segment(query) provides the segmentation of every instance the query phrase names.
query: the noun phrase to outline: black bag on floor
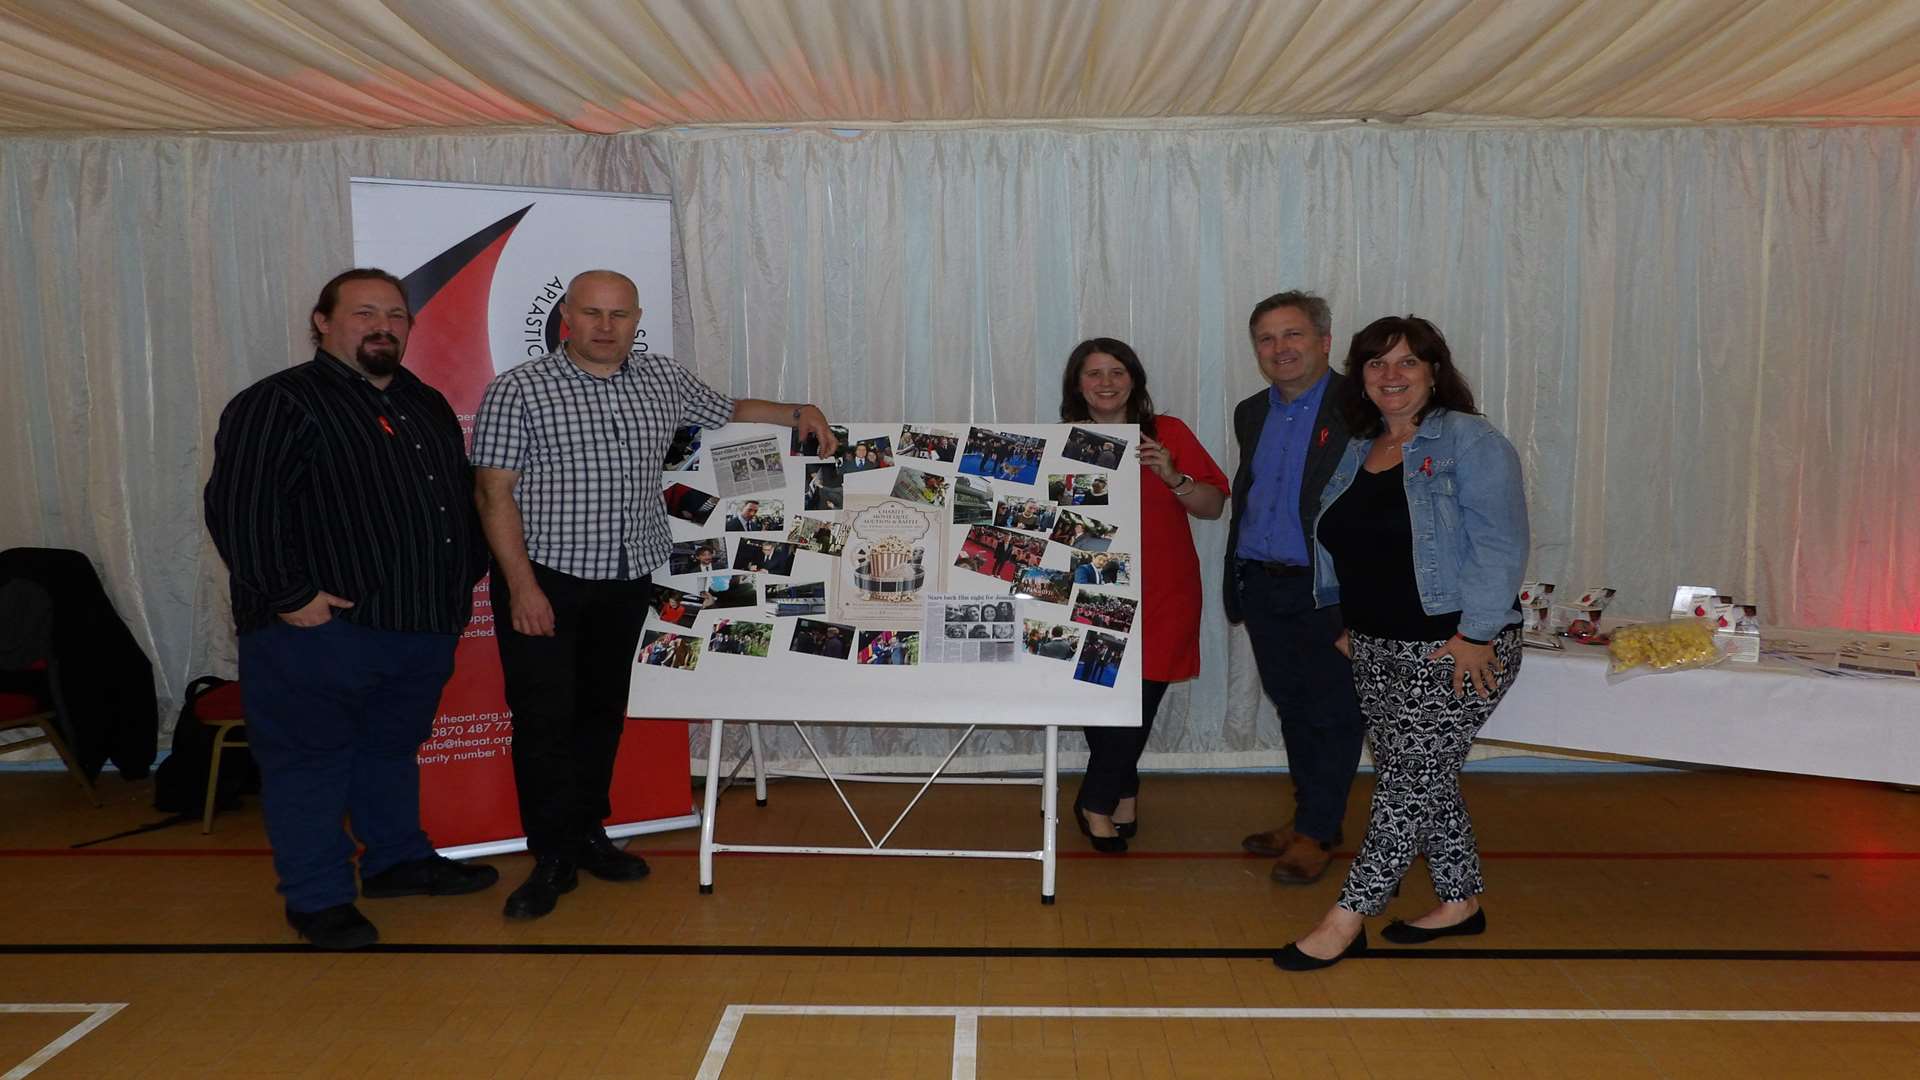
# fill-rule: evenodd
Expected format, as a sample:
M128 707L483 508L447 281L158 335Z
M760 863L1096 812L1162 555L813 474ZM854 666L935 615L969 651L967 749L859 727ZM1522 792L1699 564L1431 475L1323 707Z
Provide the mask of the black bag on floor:
M209 692L230 684L230 680L205 675L189 684L174 732L171 751L154 772L154 807L160 811L198 817L204 809L215 729L201 723L198 705ZM217 811L237 808L243 795L260 791L259 772L247 747L229 745L222 752L215 804Z

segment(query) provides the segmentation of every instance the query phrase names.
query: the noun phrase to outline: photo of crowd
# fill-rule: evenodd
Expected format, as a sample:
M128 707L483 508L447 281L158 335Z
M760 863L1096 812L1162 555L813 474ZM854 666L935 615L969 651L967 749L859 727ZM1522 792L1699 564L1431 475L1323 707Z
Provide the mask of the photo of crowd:
M990 522L994 511L994 494L989 481L966 475L956 477L952 498L952 516L954 525L970 525Z
M1069 511L1062 511L1050 539L1075 549L1086 551L1105 551L1109 548L1118 526Z
M797 546L789 542L769 540L743 540L739 543L732 569L764 573L776 576L789 576L792 572Z
M691 627L705 605L704 599L699 593L690 593L661 584L654 584L651 589L650 605L661 620L684 627Z
M893 466L890 438L883 436L857 441L850 446L842 445L840 456L841 472L849 474Z
M702 609L725 609L757 606L757 580L752 574L731 574L721 573L702 578L700 584L700 597Z
M1072 575L1067 571L1037 567L1022 567L1014 577L1013 594L1049 603L1066 604L1070 597L1073 584Z
M702 643L697 637L656 630L649 630L644 633L635 663L642 665L662 667L690 671L695 669L699 659Z
M1109 505L1109 477L1102 473L1080 473L1076 474L1049 474L1047 487L1049 499L1056 504L1065 506L1092 505Z
M856 656L856 664L898 666L918 664L920 657L920 634L916 631L879 630L859 632Z
M799 429L795 428L790 434L788 451L792 456L819 457L819 441L817 436L809 435L803 439ZM849 438L848 428L840 425L829 425L829 429L839 445L845 445Z
M669 556L669 573L676 575L708 573L717 570L725 569L725 543L722 537L677 542L672 545Z
M1132 559L1129 553L1072 551L1069 555L1072 582L1076 584L1093 585L1113 584L1126 585L1131 584L1130 564Z
M842 472L837 464L829 462L805 465L804 509L811 511L837 511L844 508L844 490Z
M1114 469L1119 467L1128 444L1126 440L1076 427L1071 427L1061 456L1104 469Z
M941 475L903 466L899 470L891 495L918 504L936 506L945 506L947 499L947 478Z
M1045 448L1044 438L1000 432L975 427L970 428L965 451L961 457L959 468L964 473L1026 484L1034 484Z
M672 485L663 492L663 501L669 515L699 526L705 526L720 500L716 497L683 484L677 483Z
M725 518L724 529L730 532L755 532L780 530L785 528L785 511L784 502L780 500L762 500L754 498L730 500Z
M849 526L843 522L831 522L802 515L797 518L787 539L801 548L837 558L843 552Z
M847 659L851 650L854 634L854 626L802 618L795 622L790 648L792 652L841 660Z
M1028 654L1056 660L1072 660L1078 649L1082 631L1076 628L1028 618L1023 625L1022 645Z
M1058 511L1056 507L1032 498L1003 499L998 505L992 523L996 526L1032 532L1047 533L1054 527Z
M954 565L986 576L1011 582L1021 566L1039 566L1044 555L1047 541L1041 538L1023 535L989 525L976 525L970 529Z
M1073 605L1071 620L1109 630L1127 631L1131 629L1138 601L1120 594L1093 592L1082 590Z
M768 585L765 590L767 602L776 617L784 617L823 614L826 606L826 585L824 581L788 585Z
M1126 646L1126 639L1112 636L1090 630L1086 636L1086 640L1073 676L1075 680L1110 687L1114 687Z
M928 460L937 460L950 463L954 461L958 448L958 437L951 433L940 429L920 429L906 424L902 429L897 451L899 456L910 456Z
M774 627L771 623L719 620L715 624L707 643L709 653L737 655L763 658L768 656Z

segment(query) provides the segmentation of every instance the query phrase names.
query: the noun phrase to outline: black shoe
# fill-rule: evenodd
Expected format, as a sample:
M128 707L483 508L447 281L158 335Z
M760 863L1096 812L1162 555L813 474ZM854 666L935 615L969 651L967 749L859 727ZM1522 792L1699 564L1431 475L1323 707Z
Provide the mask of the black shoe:
M577 866L572 859L559 856L540 856L526 881L509 896L504 907L504 916L510 919L530 919L542 917L552 912L557 904L558 897L574 890L578 885Z
M352 903L331 906L314 912L301 912L288 908L285 913L288 924L317 949L335 951L353 950L372 945L378 941L378 932L375 926L361 914Z
M627 853L613 843L602 830L596 830L575 856L578 867L599 879L612 882L636 881L647 876L651 871L644 859L637 855Z
M1127 840L1122 836L1102 837L1092 833L1084 808L1076 802L1073 806L1073 811L1080 830L1096 851L1112 854L1125 853L1127 849Z
M1138 819L1127 822L1113 822L1119 837L1124 840L1131 840L1138 833Z
M1417 927L1398 920L1393 921L1381 931L1382 938L1395 944L1410 945L1422 944L1441 938L1453 936L1470 936L1484 933L1488 924L1483 909L1477 909L1473 914L1460 922L1449 926L1434 928Z
M1329 959L1322 959L1308 955L1299 949L1296 943L1290 943L1272 957L1272 961L1281 971L1300 972L1318 970L1330 967L1345 959L1367 953L1368 945L1366 933L1363 929L1339 955Z
M410 896L445 896L462 895L484 890L498 881L499 873L489 865L463 863L435 855L399 864L375 875L362 875L362 895L368 899Z

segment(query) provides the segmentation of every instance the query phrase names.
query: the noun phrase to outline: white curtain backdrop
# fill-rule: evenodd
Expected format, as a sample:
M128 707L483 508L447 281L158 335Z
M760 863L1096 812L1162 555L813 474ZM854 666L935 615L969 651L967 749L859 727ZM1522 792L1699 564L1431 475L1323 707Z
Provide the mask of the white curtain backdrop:
M1445 329L1490 418L1513 438L1527 467L1538 577L1621 588L1620 612L1659 613L1674 583L1708 583L1758 601L1770 623L1920 630L1920 499L1920 150L1912 127L1432 128L1358 125L1236 128L675 132L606 138L523 134L253 141L195 137L0 140L0 527L0 543L80 547L96 558L123 613L157 658L164 699L199 672L232 670L221 568L198 523L198 491L218 410L239 386L304 354L303 316L320 281L350 258L345 178L360 174L674 193L687 294L676 315L681 355L713 383L740 395L814 399L839 418L1026 422L1054 418L1063 357L1083 336L1118 335L1142 352L1161 409L1187 419L1225 468L1235 463L1226 423L1234 401L1262 387L1243 332L1250 305L1282 287L1314 288L1332 301L1338 342L1378 314L1420 312ZM1168 696L1148 764L1206 766L1279 762L1278 728L1258 689L1244 640L1221 620L1210 576L1202 678ZM823 751L858 768L925 763L945 735L854 730L827 733ZM1032 765L1032 737L995 732L979 743L972 766ZM1197 527L1204 567L1219 565L1224 527ZM794 759L798 740L775 739L775 757Z

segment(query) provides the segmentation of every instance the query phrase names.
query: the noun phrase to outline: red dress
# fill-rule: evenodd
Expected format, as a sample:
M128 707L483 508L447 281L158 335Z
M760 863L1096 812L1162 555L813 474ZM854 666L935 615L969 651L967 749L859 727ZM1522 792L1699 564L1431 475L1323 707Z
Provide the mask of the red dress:
M1199 633L1202 599L1199 561L1190 526L1190 516L1168 485L1142 465L1140 509L1141 528L1140 581L1143 679L1168 682L1190 679L1200 672ZM1212 486L1230 495L1230 481L1189 428L1177 418L1163 415L1156 417L1157 440L1167 448L1173 470L1192 476L1196 484Z

